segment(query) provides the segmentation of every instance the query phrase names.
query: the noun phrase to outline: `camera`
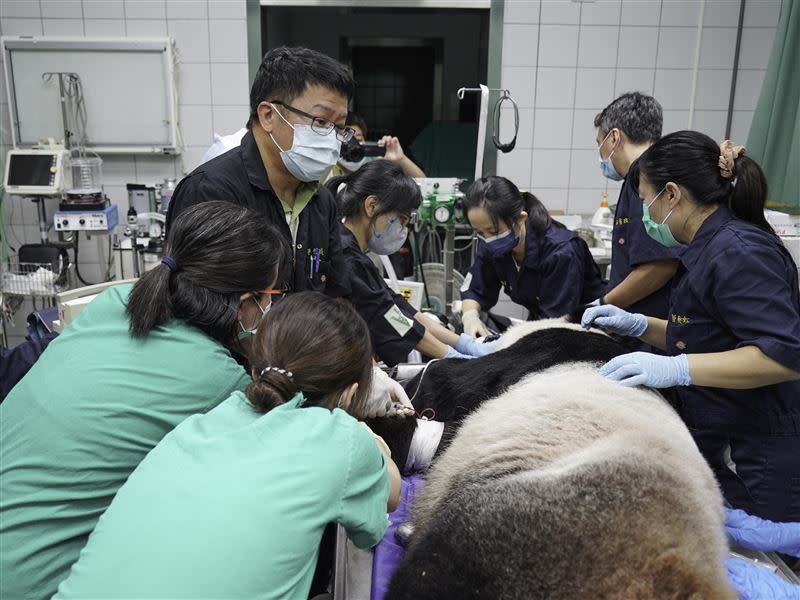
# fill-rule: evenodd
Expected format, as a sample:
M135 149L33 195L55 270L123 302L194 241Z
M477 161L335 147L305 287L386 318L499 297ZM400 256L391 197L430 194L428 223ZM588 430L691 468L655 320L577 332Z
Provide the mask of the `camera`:
M379 145L375 142L370 142L360 143L354 138L346 142L342 143L340 153L341 158L350 162L357 162L366 157L379 157L384 156L386 151L385 146Z

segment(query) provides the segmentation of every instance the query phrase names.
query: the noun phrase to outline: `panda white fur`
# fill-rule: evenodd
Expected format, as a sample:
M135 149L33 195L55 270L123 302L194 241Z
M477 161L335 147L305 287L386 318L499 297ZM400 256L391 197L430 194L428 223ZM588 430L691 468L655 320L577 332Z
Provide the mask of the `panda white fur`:
M449 598L581 600L705 599L724 600L736 597L727 584L723 564L726 548L721 497L712 474L678 416L659 395L646 390L626 388L598 376L595 365L572 362L528 376L496 398L486 402L465 419L457 435L428 472L426 486L416 500L413 513L415 531L408 553L392 580L387 600Z
M543 319L523 322L509 327L503 334L494 350L495 352L509 347L527 335L539 331L556 328L561 329L566 329L605 336L608 335L596 328L584 329L580 324L569 321L567 315L566 317Z

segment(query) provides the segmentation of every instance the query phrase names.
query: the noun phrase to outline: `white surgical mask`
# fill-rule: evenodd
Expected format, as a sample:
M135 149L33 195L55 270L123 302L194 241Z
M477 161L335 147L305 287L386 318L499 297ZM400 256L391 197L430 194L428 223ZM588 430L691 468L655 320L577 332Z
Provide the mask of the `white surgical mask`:
M355 162L347 161L342 158L339 159L339 164L346 169L351 172L355 172L366 164L375 160L377 160L377 157L366 156L360 160Z
M282 149L275 140L271 133L269 134L273 142L280 151L281 159L289 172L300 181L305 182L318 181L326 171L338 161L341 145L333 129L326 135L321 135L312 130L311 125L291 123L273 106L277 113L294 131L292 147L288 150Z
M600 153L600 149L611 134L611 130L609 132L598 147L598 154L600 169L604 176L609 179L615 181L620 181L625 178L617 172L611 160L611 157L616 149L616 145L614 148L606 159L603 159Z
M348 171L353 172L357 171L360 168L367 162L367 157L365 157L360 160L355 162L349 161L342 158L339 159L339 164Z
M389 218L386 226L380 231L375 231L368 241L367 244L368 249L380 255L390 255L398 251L403 245L407 237L408 231L406 227L395 217Z

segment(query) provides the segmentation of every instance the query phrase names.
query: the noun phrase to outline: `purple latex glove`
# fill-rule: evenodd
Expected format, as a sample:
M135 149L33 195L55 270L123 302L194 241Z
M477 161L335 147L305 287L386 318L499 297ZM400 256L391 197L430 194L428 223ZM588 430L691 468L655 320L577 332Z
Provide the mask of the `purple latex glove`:
M773 551L800 557L800 523L793 522L785 523L779 523L763 519L749 514L742 510L725 508L726 532L731 539L745 548L767 552Z
M618 381L624 386L631 387L642 385L657 388L661 388L690 385L692 383L686 355L682 354L674 357L664 356L643 352L634 352L615 357L600 367L599 374L611 380Z
M457 350L453 348L448 346L446 354L444 358L451 358L472 359L476 357L474 356L462 353Z
M742 559L730 557L725 562L729 582L739 595L740 600L800 600L800 586L789 584L763 567L756 566Z
M628 312L615 306L606 304L588 308L584 313L581 320L581 326L587 329L593 325L615 333L632 337L638 337L644 334L648 326L647 318L642 314Z
M500 339L495 340L491 342L482 342L478 339L464 333L459 335L455 350L467 357L481 357L493 352ZM449 354L447 357L450 358Z

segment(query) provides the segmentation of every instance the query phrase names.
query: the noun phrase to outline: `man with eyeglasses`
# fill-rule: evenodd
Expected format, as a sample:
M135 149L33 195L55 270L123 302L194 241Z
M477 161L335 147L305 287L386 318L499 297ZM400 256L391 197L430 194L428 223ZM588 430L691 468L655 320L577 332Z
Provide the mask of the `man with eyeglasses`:
M354 90L352 75L348 68L328 56L306 48L279 47L266 53L250 90L251 113L246 132L239 146L201 165L180 182L171 201L166 225L168 229L176 217L189 206L211 200L225 200L254 209L263 215L283 233L293 249L291 264L285 264L276 285L286 291L317 290L336 297L349 293L348 278L339 240L337 210L333 196L324 188L319 187L318 181L338 160L342 142L350 140L356 132L346 125L347 107Z

